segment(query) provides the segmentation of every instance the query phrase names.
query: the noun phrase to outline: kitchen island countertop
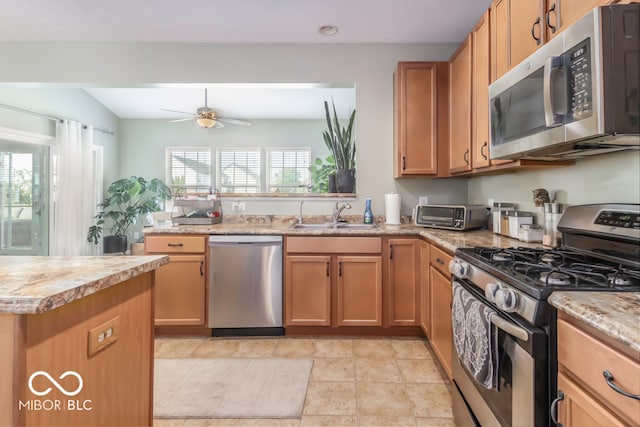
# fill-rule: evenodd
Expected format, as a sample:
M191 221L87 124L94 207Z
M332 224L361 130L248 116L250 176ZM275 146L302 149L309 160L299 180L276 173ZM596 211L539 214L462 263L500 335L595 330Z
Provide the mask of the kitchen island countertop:
M161 255L151 256L54 257L26 256L0 256L0 313L23 314L34 314L43 313L54 309L153 270L169 262L169 257Z
M627 347L636 353L640 353L640 292L567 292L553 292L548 300L551 305L570 316L588 325Z

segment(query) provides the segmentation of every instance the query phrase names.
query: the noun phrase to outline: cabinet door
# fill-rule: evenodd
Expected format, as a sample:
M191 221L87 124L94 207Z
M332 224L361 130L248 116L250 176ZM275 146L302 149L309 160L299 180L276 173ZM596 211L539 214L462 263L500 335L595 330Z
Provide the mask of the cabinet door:
M606 406L596 400L570 379L562 373L558 373L558 389L564 393L564 399L558 403L558 418L562 425L566 427L621 427L625 425L606 409Z
M489 96L488 92L490 67L489 58L489 44L490 40L489 27L489 13L487 10L472 32L473 83L472 84L473 91L472 102L472 145L473 149L472 156L472 167L475 169L490 166L489 153Z
M329 326L331 322L331 256L287 256L285 263L285 326Z
M430 269L431 311L431 346L444 369L450 379L452 378L452 347L453 343L451 314L452 294L451 284L449 280L433 267Z
M557 35L564 29L583 16L593 8L598 6L612 3L612 0L547 0L545 15L546 31L547 40L549 40Z
M420 244L420 325L425 335L429 338L431 337L431 331L429 294L430 280L429 268L430 258L429 250L430 246L428 242L421 241Z
M419 258L416 239L389 239L388 244L388 303L389 325L396 326L419 326L419 283L418 279L419 271Z
M471 79L472 55L471 36L469 35L461 45L452 58L450 64L450 93L449 100L450 104L449 127L449 172L454 173L467 171L471 169L471 155L470 151L471 143Z
M490 10L491 54L491 83L500 77L509 70L509 33L508 29L509 23L508 16L509 18L509 0L494 0L491 6Z
M336 300L337 306L337 326L382 326L382 256L377 256L336 256L337 268Z
M545 42L545 29L544 0L510 0L509 7L509 18L510 68L516 65L526 58Z
M395 123L395 151L394 174L396 178L406 176L435 175L437 171L437 63L429 62L398 62L394 83L395 109L394 113Z
M176 255L170 257L170 263L156 270L155 281L155 326L192 325L205 325L206 294L205 289L205 255Z

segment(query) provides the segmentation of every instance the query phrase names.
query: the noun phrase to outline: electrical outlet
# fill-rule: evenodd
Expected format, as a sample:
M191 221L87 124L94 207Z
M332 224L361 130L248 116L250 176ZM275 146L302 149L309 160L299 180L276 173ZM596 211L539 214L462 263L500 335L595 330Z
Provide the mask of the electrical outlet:
M88 333L88 356L90 357L117 341L119 333L119 325L120 319L118 315L116 317L92 329Z
M233 202L232 205L232 211L238 213L244 212L245 210L245 203L243 202Z
M429 197L427 196L419 196L419 204L423 205L427 205L429 202Z

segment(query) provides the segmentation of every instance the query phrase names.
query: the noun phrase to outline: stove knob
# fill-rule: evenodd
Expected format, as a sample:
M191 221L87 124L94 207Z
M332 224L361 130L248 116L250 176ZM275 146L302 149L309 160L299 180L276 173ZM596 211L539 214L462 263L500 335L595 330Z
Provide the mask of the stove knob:
M510 313L515 312L518 305L518 296L514 290L503 287L497 290L495 296L495 303L497 307L506 312Z
M469 271L469 265L465 262L458 259L452 259L449 264L449 271L456 277L461 279L466 278Z
M485 290L485 297L491 302L495 302L496 298L496 294L501 287L502 286L498 283L491 282L486 285Z

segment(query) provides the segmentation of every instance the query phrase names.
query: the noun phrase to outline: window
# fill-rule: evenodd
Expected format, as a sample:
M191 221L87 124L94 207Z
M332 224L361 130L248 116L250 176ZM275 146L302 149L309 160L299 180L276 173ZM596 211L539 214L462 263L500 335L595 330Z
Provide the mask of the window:
M267 158L267 177L268 187L265 192L274 193L305 193L309 184L310 148L281 149L274 148L266 150Z
M182 192L192 193L205 192L212 186L211 177L211 150L208 148L166 148L167 170L166 184L171 188L174 193L178 194Z
M220 192L227 193L257 193L261 192L261 175L262 171L261 158L261 153L259 148L236 149L229 149L221 148L216 150L216 186Z

